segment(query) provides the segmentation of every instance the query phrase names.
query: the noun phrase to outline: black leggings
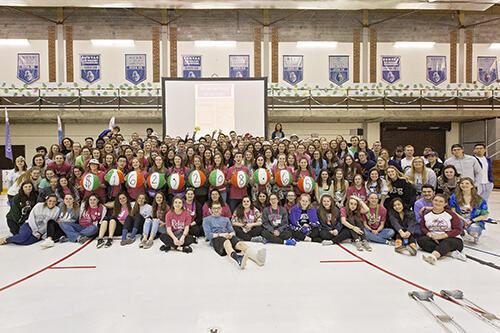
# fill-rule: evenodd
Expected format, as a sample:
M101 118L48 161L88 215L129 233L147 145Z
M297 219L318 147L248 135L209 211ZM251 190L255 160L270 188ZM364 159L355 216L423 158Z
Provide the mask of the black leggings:
M51 237L54 241L58 241L60 237L65 236L65 234L63 230L60 227L59 223L53 220L49 220L47 223L47 237Z
M204 232L203 227L197 224L196 224L189 227L189 235L196 237L200 237L204 235Z
M236 236L240 239L244 241L251 241L252 237L260 236L262 232L262 227L260 226L256 226L252 228L249 232L245 232L242 227L235 226L233 228L235 231Z
M9 218L7 218L7 224L12 235L14 235L18 234L21 226L24 222L20 223L17 222Z
M347 239L351 238L351 235L350 230L344 227L339 232L336 236L335 236L327 230L321 230L320 232L320 236L322 240L332 240L334 244L335 243L337 244L342 242Z
M167 246L176 249L177 247L177 245L175 245L173 239L167 234L169 233L163 233L165 234L160 234L159 239ZM196 242L196 239L192 236L188 234L185 238L184 243L182 246L188 246Z
M292 236L292 232L290 230L286 229L279 234L279 236L275 236L274 233L271 232L265 229L262 229L262 231L261 236L268 240L270 243L279 244L283 244L285 240L289 240Z
M307 236L311 238L313 242L321 242L322 240L320 237L320 232L318 228L313 228L308 235L300 231L292 231L292 233L293 237L300 240L300 241L304 241L305 237Z
M436 243L433 239L427 236L420 236L417 241L419 245L424 251L429 252L437 251L442 256L446 256L450 252L457 250L462 252L463 247L463 243L461 239L457 238L453 238L453 237L440 240Z
M127 230L127 232L128 232L132 231L135 227L137 229L137 233L142 234L143 224L144 226L145 218L140 214L138 213L134 216L127 216L123 226L123 230ZM118 220L116 224L119 224Z

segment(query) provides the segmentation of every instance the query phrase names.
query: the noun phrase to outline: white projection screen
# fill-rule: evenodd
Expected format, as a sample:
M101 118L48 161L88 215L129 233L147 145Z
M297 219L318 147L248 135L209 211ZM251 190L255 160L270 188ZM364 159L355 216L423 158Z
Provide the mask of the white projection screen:
M266 98L267 78L249 78L245 79L219 78L192 79L187 78L162 78L163 98L163 136L168 135L172 137L179 136L184 137L188 131L191 137L196 126L201 127L197 137L212 133L212 131L221 129L226 134L233 129L239 134L250 133L254 136L267 136L267 102Z

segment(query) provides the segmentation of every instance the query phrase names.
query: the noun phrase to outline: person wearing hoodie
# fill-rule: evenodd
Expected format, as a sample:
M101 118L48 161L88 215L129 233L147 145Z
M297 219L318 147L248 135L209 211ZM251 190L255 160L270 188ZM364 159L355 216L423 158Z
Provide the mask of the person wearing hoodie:
M311 242L309 241L321 242L318 216L317 215L317 210L311 204L311 198L309 194L303 193L299 198L298 204L292 208L289 219L293 237L302 241Z
M43 239L47 236L47 226L49 222L57 224L55 221L59 215L59 209L57 206L57 196L54 194L49 194L44 202L38 203L33 207L27 220L21 227L18 234L0 239L0 246L8 243L12 243L20 245L31 245Z
M292 233L288 225L288 215L287 210L283 207L279 206L279 201L278 196L275 192L269 195L270 206L263 209L262 218L262 237L270 243L290 245L292 246L296 244L295 240L291 239Z

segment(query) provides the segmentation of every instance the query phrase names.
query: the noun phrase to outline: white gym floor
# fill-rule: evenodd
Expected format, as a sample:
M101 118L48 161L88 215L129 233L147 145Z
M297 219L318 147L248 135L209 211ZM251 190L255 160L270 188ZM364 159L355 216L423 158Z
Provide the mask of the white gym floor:
M391 246L372 244L373 252L358 252L350 242L337 246L324 246L314 243L300 243L295 247L267 244L267 263L263 268L250 261L244 271L240 271L225 257L219 257L204 240L194 245L192 254L159 252L161 243L158 239L150 250L138 249L138 241L123 248L116 239L112 247L96 250L95 241L84 245L70 243L58 244L50 249L43 249L37 244L26 246L7 245L0 247L0 332L209 332L217 327L218 333L235 332L439 332L443 330L435 320L408 295L409 291L427 289L438 293L442 289L461 289L466 297L490 312L500 316L500 271L470 260L464 262L445 257L433 267L421 259L421 252L415 257L395 253ZM476 248L496 254L488 254L464 248L466 254L500 265L500 225L487 224L485 233ZM436 296L435 301L452 316L469 332L496 332L492 328L459 306ZM490 217L500 219L500 190L490 197ZM6 198L3 194L0 199L0 237L7 234L5 215L7 211ZM324 264L320 261L338 261Z

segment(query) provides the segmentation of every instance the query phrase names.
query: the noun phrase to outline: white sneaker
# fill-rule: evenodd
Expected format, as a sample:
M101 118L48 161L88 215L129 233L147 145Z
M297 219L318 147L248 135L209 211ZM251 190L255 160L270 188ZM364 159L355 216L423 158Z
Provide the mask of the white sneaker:
M462 236L463 241L471 243L475 242L474 241L474 237L466 233L463 237Z
M49 248L54 246L54 241L50 238L48 238L44 240L40 245L40 246L45 248Z
M451 257L455 259L461 260L462 261L467 261L467 259L466 255L461 252L457 250L456 250L452 252L451 253Z
M423 260L430 264L435 265L437 258L432 254L423 254L422 257Z
M333 241L331 240L323 240L321 244L324 246L333 245Z

